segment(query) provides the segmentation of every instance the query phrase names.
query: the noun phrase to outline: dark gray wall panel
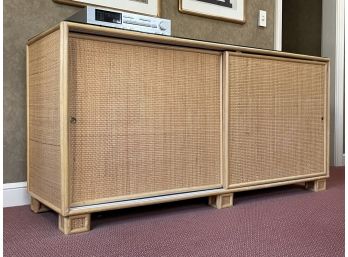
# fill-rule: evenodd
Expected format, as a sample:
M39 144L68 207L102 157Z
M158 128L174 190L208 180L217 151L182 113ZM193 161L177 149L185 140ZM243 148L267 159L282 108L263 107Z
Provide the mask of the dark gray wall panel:
M298 53L303 54L321 56L321 41L322 19L322 0L283 0L283 32L282 36L283 46L283 51Z

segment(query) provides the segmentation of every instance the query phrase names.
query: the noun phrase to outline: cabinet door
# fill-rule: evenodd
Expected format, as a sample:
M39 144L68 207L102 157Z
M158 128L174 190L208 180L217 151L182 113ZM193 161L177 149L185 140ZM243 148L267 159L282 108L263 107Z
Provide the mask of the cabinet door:
M228 183L230 188L269 183L327 174L327 126L328 122L327 107L327 63L241 54L231 54L229 55L228 80L229 98L228 111Z
M203 51L187 48L166 47L159 45L71 34L69 40L69 115L73 117L70 126L70 164L71 202L72 206L174 193L216 188L221 187L221 52Z

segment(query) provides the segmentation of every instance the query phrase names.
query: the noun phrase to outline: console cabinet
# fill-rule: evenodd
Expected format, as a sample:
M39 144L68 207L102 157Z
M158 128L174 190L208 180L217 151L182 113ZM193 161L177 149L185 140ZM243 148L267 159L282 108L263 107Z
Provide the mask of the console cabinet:
M328 98L328 59L154 35L67 22L62 22L57 26L31 39L27 46L27 129L28 190L32 198L31 208L35 213L51 209L59 214L59 228L66 234L88 231L90 227L90 213L200 197L209 197L209 204L217 208L233 206L233 192L287 184L306 182L306 188L316 191L325 189L325 180L328 176Z

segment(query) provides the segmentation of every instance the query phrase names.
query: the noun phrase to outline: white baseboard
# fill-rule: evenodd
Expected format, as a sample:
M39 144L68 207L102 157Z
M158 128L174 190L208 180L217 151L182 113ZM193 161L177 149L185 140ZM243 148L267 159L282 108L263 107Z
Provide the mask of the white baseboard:
M3 184L3 207L9 207L26 205L30 204L30 197L28 192L27 191L27 182L19 182L17 183L11 183Z
M344 152L343 156L342 160L343 158L343 166L345 166L346 161L345 154Z

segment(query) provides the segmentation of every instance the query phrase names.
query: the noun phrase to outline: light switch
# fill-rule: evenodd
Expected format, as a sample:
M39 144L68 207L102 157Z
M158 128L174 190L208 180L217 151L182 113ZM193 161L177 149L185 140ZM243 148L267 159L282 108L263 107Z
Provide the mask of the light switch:
M259 10L259 17L258 26L262 27L266 27L267 16L267 12L263 10Z

